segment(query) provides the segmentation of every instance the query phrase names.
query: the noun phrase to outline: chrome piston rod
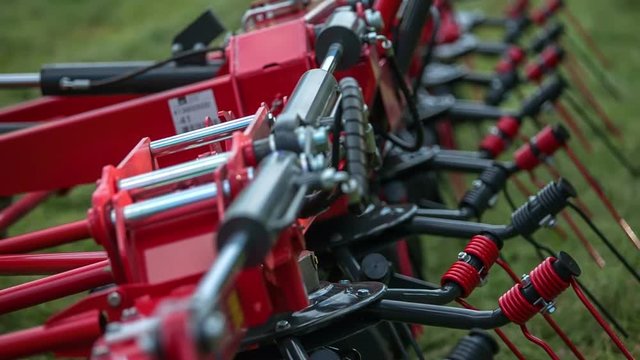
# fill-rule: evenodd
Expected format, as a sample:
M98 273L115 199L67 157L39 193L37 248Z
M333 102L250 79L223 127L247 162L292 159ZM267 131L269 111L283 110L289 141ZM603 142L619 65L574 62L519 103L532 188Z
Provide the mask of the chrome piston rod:
M222 153L215 155L179 164L143 174L122 179L118 183L118 189L123 190L141 192L148 190L157 189L164 186L176 183L181 181L193 179L210 173L225 163L229 157L229 153Z
M153 141L150 144L151 153L156 156L169 154L184 150L198 147L221 141L229 138L233 132L245 129L249 126L254 119L254 115L251 115L211 126L188 132L165 138Z
M13 74L0 74L0 88L6 88L10 89L15 88L34 88L40 86L40 73L15 73Z
M217 184L213 183L209 183L202 185L193 187L183 191L174 192L131 204L124 207L123 212L124 220L128 223L143 220L157 214L185 206L194 204L203 201L215 199L218 194ZM116 214L113 210L111 214L111 219L114 224L116 220ZM228 183L223 184L228 187ZM227 192L226 188L224 191Z

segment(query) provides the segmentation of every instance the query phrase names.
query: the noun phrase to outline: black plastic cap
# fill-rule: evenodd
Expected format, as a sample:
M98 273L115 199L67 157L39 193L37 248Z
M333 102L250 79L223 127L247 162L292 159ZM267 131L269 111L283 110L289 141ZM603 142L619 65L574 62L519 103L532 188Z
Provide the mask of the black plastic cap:
M564 143L568 140L570 139L570 133L567 129L567 128L560 124L557 124L553 126L552 131L554 135L559 142Z
M390 268L389 261L382 255L378 253L371 253L364 258L361 263L361 270L363 274L367 279L381 281L387 278L390 274Z
M554 47L556 52L557 52L559 58L562 59L565 57L566 53L565 49L562 47L558 45L555 45Z
M578 277L581 273L581 269L577 263L570 255L563 251L560 251L557 256L555 261L552 265L558 275L565 280L568 281L573 277Z
M557 182L556 184L557 188L561 191L565 198L573 197L577 197L577 192L574 187L569 181L564 178L560 178Z
M321 349L314 352L309 358L311 360L341 360L341 358L339 354L332 350L328 349L324 348L326 349Z

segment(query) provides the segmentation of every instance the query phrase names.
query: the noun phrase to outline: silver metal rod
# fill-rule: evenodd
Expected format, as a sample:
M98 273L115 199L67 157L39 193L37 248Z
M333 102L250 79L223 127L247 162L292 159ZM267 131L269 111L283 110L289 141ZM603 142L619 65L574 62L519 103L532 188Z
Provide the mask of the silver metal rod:
M276 2L271 4L267 3L262 6L247 10L243 15L241 20L242 30L248 31L255 25L256 19L260 18L269 19L276 17L281 14L285 14L288 12L292 12L298 9L299 2L295 0L284 1Z
M343 50L341 45L337 43L333 43L329 48L320 68L330 73L333 73L339 62L342 55Z
M15 73L13 74L0 74L0 88L23 88L40 87L40 73Z
M131 190L147 190L154 189L181 181L196 178L210 173L225 163L229 156L228 152L219 154L196 160L191 161L168 167L147 173L127 178L121 179L118 183L118 188L121 190L133 191Z
M197 186L189 189L164 195L138 202L132 204L124 207L123 212L125 222L132 222L139 221L162 212L203 201L214 199L217 195L217 187L215 183L210 183L203 185ZM112 212L112 221L115 222L115 212Z
M153 155L159 155L168 154L205 145L217 142L227 138L234 132L247 128L255 117L252 115L192 131L150 142L150 149Z
M248 241L247 235L243 233L239 233L228 241L219 252L212 267L210 268L200 281L191 299L191 306L196 315L196 319L201 320L213 311L219 305L219 300L226 285L233 275L242 264L244 258L243 254Z
M310 23L316 20L316 16L317 17L323 13L331 10L332 6L335 2L335 0L324 0L324 1L316 6L305 14L304 19L306 23Z

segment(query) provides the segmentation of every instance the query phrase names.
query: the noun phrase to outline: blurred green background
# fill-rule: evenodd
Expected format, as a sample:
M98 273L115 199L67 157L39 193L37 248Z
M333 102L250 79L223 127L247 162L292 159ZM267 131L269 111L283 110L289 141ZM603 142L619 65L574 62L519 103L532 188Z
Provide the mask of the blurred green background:
M207 7L211 7L228 28L236 29L249 0L186 1L152 0L124 1L101 0L87 1L65 0L3 0L0 4L0 72L20 72L37 71L42 63L64 62L161 59L167 57L172 36ZM634 98L640 89L638 72L640 68L640 36L636 30L640 12L640 3L636 0L571 0L569 6L614 63L608 74L623 91L624 101L614 102L590 77L586 78L598 98L625 133L625 141L619 144L628 156L639 165L640 129L640 103ZM625 341L635 354L640 354L640 302L638 298L638 286L589 230L584 230L608 262L604 271L598 270L574 236L562 241L553 231L543 230L535 238L555 249L567 250L582 263L584 281L629 331L630 337ZM587 154L574 144L581 158L596 175L620 211L633 227L640 228L640 223L635 208L640 200L639 181L631 177L611 156L600 142L583 126L593 142L595 151ZM559 299L559 311L553 315L590 359L614 359L619 358L606 337L570 292ZM9 230L13 235L83 218L89 205L93 184L74 189L68 196L53 197ZM636 268L640 263L640 257L607 213L597 198L562 154L553 161L579 190L581 197L595 214L594 221L631 260ZM464 242L452 240L426 238L425 249L429 262L425 272L433 281L449 266ZM0 333L36 325L77 296L0 317ZM429 359L441 358L464 332L426 328L421 343ZM476 306L487 309L494 308L498 297L511 286L500 270L494 270L487 287L478 290L469 300ZM508 242L503 253L519 274L527 272L538 263L533 250L519 238ZM534 334L549 341L563 359L572 357L566 348L539 317L530 322L530 328ZM507 326L507 332L530 359L546 358L543 351L524 340L516 326ZM461 1L462 8L480 8L495 15L504 8L505 1ZM38 96L34 91L0 91L0 105L7 105ZM478 138L477 128L461 128L458 136L462 144L472 149ZM501 200L498 207L483 221L501 223L508 221L509 211ZM67 251L97 248L89 241L60 248ZM29 277L14 278L0 277L0 288L33 278ZM524 199L512 185L511 192L519 205ZM503 345L500 358L513 358ZM552 113L544 116L548 121L559 121ZM11 169L4 169L3 176L11 176ZM542 171L540 177L547 182L550 178ZM496 33L486 32L485 38L495 37ZM535 131L529 126L524 132L531 134ZM479 66L489 69L488 64L480 62Z

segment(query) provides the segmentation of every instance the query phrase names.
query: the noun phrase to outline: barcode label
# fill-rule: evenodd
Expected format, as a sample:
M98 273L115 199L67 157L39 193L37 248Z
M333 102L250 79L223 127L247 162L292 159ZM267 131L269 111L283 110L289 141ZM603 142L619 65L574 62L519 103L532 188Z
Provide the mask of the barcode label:
M210 89L199 92L190 94L183 96L170 99L168 103L171 113L175 129L177 134L195 130L205 126L205 117L210 117L215 124L219 123L217 116L217 107L213 93Z

